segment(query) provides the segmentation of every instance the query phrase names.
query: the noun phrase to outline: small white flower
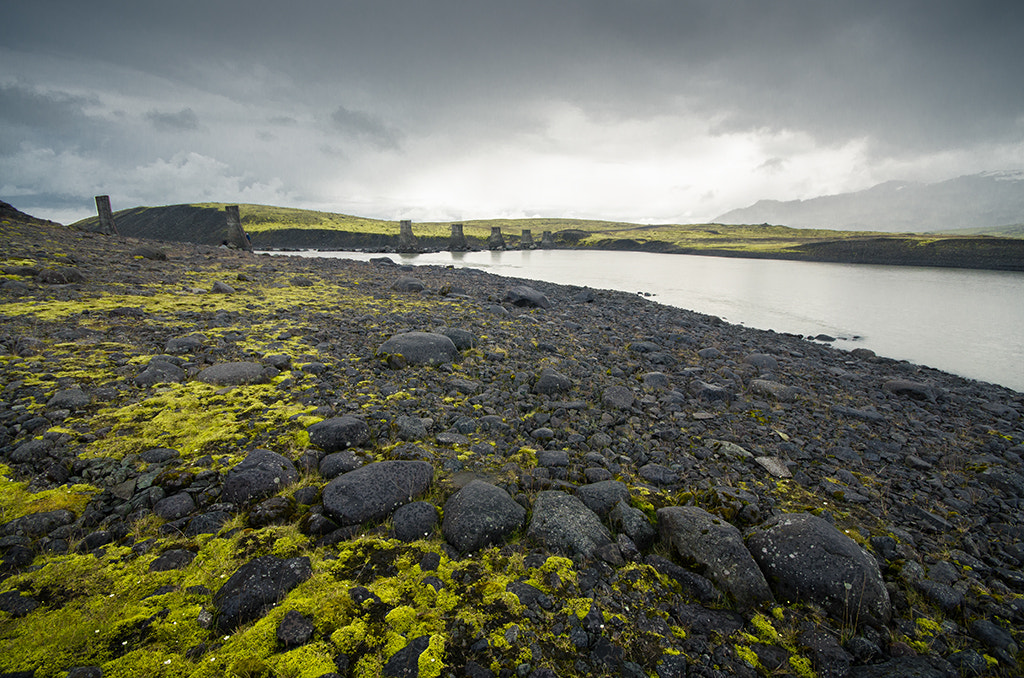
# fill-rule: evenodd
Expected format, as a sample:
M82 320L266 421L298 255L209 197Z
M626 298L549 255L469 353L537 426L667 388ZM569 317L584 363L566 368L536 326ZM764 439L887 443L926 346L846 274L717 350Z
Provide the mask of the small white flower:
M171 663L171 661L172 660L168 659L164 661L164 665L170 665Z

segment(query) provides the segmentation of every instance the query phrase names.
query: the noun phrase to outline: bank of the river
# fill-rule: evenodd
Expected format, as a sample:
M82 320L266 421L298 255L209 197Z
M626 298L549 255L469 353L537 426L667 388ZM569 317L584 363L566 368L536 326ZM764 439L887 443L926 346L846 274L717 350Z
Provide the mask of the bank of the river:
M1024 602L1024 527L1021 518L1024 395L919 366L833 349L788 336L740 327L626 294L497 277L470 270L428 267L405 271L391 263L256 256L217 248L114 238L13 222L2 225L0 458L6 480L0 482L0 669L63 677L73 667L99 667L103 675L446 676L894 676L1016 675Z
M631 252L543 250L492 252L443 252L391 255L402 264L474 267L489 273L640 293L661 303L720 317L732 323L829 340L842 349L868 348L883 356L907 360L1024 392L1024 273L926 267L856 265ZM365 261L380 255L366 252L300 251L288 255L356 258Z
M899 234L803 229L768 224L750 225L697 224L647 225L572 219L469 220L462 225L470 247L487 247L492 228L500 228L507 248L518 248L526 231L531 231L531 240L539 245L543 231L551 232L551 242L558 248L595 249L863 264L923 266L1024 271L1024 239L970 235L903 233ZM338 250L370 248L381 251L405 248L442 249L450 245L450 223L426 222L411 225L416 243L402 243L397 222L305 210L251 204L239 206L242 224L257 249L305 248ZM120 233L131 236L219 245L226 238L223 203L133 208L114 212ZM97 216L74 224L81 229L94 229L99 225Z

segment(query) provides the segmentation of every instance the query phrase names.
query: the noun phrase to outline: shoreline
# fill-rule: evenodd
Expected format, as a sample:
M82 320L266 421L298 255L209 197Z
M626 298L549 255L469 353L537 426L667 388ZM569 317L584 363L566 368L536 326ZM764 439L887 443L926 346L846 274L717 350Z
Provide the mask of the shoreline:
M105 673L211 676L247 671L273 675L523 676L766 674L780 668L799 675L953 675L980 667L989 675L1015 675L1024 619L1024 475L1024 394L924 367L745 327L627 293L500 277L471 269L247 254L215 247L102 236L48 226L11 224L2 231L0 453L5 481L0 484L0 670L61 677L71 666L97 666ZM863 585L837 595L857 596L857 618L806 577L820 570L835 585L857 571ZM769 544L795 536L831 555L819 561L787 542L798 571L774 570ZM418 365L424 345L387 348L396 337L443 345L437 363ZM720 536L684 538L687 529L701 525ZM380 496L401 506L365 513ZM247 577L288 587L246 589ZM236 588L256 607L232 608Z

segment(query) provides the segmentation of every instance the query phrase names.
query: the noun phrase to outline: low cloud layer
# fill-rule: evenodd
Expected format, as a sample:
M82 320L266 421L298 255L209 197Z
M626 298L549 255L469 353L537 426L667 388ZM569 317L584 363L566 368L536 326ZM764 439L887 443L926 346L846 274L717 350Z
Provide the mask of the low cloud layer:
M108 192L116 207L208 200L281 204L390 218L451 219L497 216L573 216L659 222L698 221L763 198L792 199L858 189L889 179L938 180L983 170L1024 168L1024 90L1017 85L1024 52L1018 33L1024 22L1024 5L1015 2L969 3L950 0L838 3L803 0L788 3L684 1L438 2L306 3L287 7L269 2L104 3L101 7L42 0L10 8L0 32L0 197L38 215L65 221L92 213L92 195Z

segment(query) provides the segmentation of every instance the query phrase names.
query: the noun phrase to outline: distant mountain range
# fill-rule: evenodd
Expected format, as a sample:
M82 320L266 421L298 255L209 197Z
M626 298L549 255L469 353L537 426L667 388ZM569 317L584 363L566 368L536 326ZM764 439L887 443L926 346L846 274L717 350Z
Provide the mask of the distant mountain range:
M865 231L902 232L968 231L974 234L986 234L1020 237L1024 231L1024 171L996 171L964 176L931 184L897 181L889 181L861 191L792 201L761 200L749 207L730 211L715 218L713 222L725 224L747 224L768 223L800 228L816 228Z

